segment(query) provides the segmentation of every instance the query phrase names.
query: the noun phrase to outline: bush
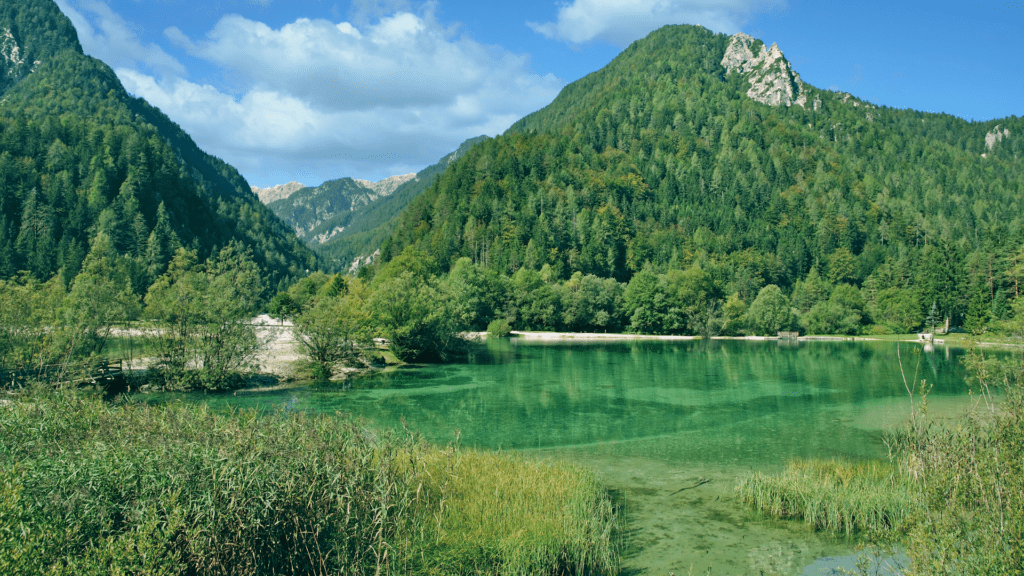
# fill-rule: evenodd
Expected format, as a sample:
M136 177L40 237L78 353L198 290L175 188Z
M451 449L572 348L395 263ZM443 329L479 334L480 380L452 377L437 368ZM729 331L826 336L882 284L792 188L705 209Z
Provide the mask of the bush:
M925 511L909 536L906 547L916 572L922 574L965 574L1024 575L1024 417L1024 355L995 359L974 351L965 361L973 377L973 387L980 399L980 405L971 411L958 426L945 428L924 426L920 418L916 419L891 441L908 464ZM1001 394L1001 402L994 397Z
M511 332L511 327L507 319L495 319L488 324L487 329L489 336L500 338L510 336Z
M477 573L485 574L610 573L617 571L617 515L593 474L574 466L533 461L518 456L435 447L411 436L366 429L356 421L333 416L245 412L214 413L204 406L131 404L115 406L67 392L37 391L0 410L0 574L191 574L195 575L430 574Z

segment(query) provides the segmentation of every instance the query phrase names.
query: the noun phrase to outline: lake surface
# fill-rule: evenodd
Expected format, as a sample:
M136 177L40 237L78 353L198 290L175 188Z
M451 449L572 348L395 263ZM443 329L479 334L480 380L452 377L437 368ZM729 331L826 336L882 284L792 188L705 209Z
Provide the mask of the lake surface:
M384 427L408 426L436 443L448 443L458 433L462 446L518 450L535 457L569 459L598 471L606 485L623 496L628 511L630 550L625 573L640 574L702 573L710 566L713 574L828 574L852 552L856 542L815 534L800 523L761 519L737 502L735 488L741 478L755 470L778 471L793 458L834 457L857 459L886 457L882 430L905 422L911 411L894 342L656 341L540 343L512 339L482 344L464 364L408 367L357 381L351 389L315 385L271 392L188 398L216 405L352 413ZM916 374L934 387L928 399L930 419L952 418L967 408L969 400L960 350L942 348L925 353L919 345L904 343L899 346L908 380ZM672 494L705 478L705 485Z

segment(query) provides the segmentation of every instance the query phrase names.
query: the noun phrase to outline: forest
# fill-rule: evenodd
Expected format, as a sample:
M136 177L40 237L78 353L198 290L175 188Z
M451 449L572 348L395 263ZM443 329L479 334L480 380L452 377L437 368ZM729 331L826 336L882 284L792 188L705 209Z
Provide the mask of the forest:
M942 326L979 332L1013 317L1012 304L1019 296L1024 245L1021 166L1024 122L1015 117L974 124L952 116L878 107L846 94L817 90L813 106L770 106L747 98L745 81L737 74L727 75L720 63L729 37L698 27L668 26L629 47L608 66L566 87L551 105L517 122L506 134L473 148L402 213L394 233L383 243L381 262L396 259L410 246L430 256L434 274L445 274L460 257L511 280L522 270L546 273L548 282L568 283L576 273L631 285L639 274L658 277L667 301L673 300L670 276L688 272L708 276L711 298L723 308L729 299L750 307L764 286L777 285L803 315L841 286L843 300L853 296L847 285L860 292L860 322L843 322L842 332L853 332L852 323L879 323L893 306L901 311L893 330L919 329L934 307ZM636 331L697 332L676 320L633 321L630 308L617 322ZM555 328L560 322L515 315L519 328ZM815 333L823 328L817 321L805 328Z

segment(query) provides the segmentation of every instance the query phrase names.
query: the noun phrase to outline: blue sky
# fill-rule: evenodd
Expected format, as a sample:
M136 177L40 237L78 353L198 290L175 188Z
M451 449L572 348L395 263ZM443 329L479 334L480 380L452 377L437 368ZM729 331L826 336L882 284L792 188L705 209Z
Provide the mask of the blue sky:
M423 169L472 136L500 134L519 117L547 105L564 85L604 66L628 44L665 24L700 24L719 33L745 32L770 44L775 41L804 81L821 88L846 91L876 104L954 114L973 121L1024 114L1024 65L1019 41L1024 27L1024 2L849 2L790 0L530 0L503 4L458 0L211 0L56 0L77 27L85 52L111 65L129 92L149 100L190 133L202 148L236 166L253 185L265 187L294 180L310 185L345 176L373 180Z

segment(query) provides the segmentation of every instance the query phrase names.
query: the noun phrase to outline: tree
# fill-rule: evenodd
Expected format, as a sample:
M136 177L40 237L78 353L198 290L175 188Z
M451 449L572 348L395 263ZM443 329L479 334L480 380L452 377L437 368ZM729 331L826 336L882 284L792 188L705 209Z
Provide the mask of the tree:
M888 327L896 333L909 333L916 329L922 323L921 309L918 299L912 291L898 288L888 288L879 292L876 297L876 307L878 311L878 318Z
M747 313L747 321L749 325L757 334L766 335L773 335L792 324L792 314L789 307L789 301L778 286L773 284L764 287L759 292L757 297L750 306Z
M156 339L157 351L156 372L166 388L222 390L240 385L242 373L255 369L256 358L263 346L250 319L255 313L264 288L260 271L253 261L249 252L233 242L203 264L198 262L194 251L179 249L170 263L167 272L157 279L145 297L146 315L160 323Z
M936 324L940 321L939 311L938 310L937 304L934 300L925 321L926 326L930 327L930 331L933 335L935 332L935 328Z
M467 304L459 301L451 287L433 277L428 279L407 270L396 276L392 276L374 284L373 293L368 299L368 307L373 325L377 327L381 336L387 339L389 348L402 361L448 361L464 349L464 340L459 336L468 329L471 314Z
M747 306L740 296L739 292L734 292L727 300L722 310L723 320L722 333L728 336L736 336L742 334L746 327L745 318L747 311Z
M115 325L137 319L141 311L141 298L132 290L131 279L122 262L126 257L117 255L111 240L101 231L95 238L91 249L83 264L82 270L75 278L61 309L63 333L67 346L78 349L80 354L97 354L102 351Z
M314 365L313 374L316 379L330 379L338 364L356 362L373 346L372 333L365 304L365 286L357 280L350 285L344 294L319 298L313 305L295 317L295 338L307 357Z
M283 322L285 319L289 319L300 312L301 309L287 292L280 292L273 297L268 305L268 312L270 316Z

